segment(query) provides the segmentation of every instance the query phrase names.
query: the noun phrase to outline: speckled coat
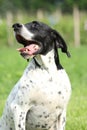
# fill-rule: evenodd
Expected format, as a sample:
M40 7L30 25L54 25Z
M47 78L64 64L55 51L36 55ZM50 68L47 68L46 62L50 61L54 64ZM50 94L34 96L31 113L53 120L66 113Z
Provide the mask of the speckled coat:
M9 94L2 117L0 119L0 130L53 130L64 130L65 128L66 116L66 112L67 106L71 93L71 87L69 79L65 71L60 63L58 52L57 48L61 48L61 51L67 55L69 57L70 57L70 53L68 52L66 43L58 32L47 25L41 22L37 21L32 21L32 22L25 24L16 23L13 25L14 33L15 31L15 36L18 42L24 45L24 47L23 48L19 48L18 50L23 58L28 60L29 58L33 58L24 72L23 75L18 82L14 87L10 94ZM19 64L19 68L20 70L20 66Z
M26 130L40 130L44 129L55 130L64 130L65 123L66 119L66 110L68 102L70 97L71 91L71 87L69 79L64 69L57 70L54 60L54 55L53 50L50 52L45 56L42 56L38 55L35 59L38 61L41 66L40 68L36 65L34 59L33 59L24 72L23 76L21 78L18 82L14 87L9 96L7 100L4 112L2 117L0 121L0 130L25 130L25 126L26 126ZM15 127L14 123L15 125L16 123L16 129ZM15 120L19 120L18 122Z

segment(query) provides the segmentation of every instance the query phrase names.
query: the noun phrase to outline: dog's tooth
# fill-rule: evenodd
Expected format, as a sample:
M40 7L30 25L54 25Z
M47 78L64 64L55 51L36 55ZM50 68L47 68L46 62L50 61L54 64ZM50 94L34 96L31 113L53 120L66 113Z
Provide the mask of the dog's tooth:
M36 44L35 49L38 49L38 45L37 46Z
M21 52L25 51L25 48L18 48L17 51Z
M25 52L27 52L27 48L26 47Z

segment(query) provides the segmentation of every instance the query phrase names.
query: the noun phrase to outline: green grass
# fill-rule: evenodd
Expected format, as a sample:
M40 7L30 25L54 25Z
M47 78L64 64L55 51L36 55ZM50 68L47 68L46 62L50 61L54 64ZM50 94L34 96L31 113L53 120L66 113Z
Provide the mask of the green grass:
M83 46L79 48L69 47L69 49L71 53L71 58L67 58L67 56L59 51L60 55L61 62L64 67L66 70L70 78L72 86L72 95L68 106L67 115L67 122L66 129L69 130L87 130L87 71L87 46ZM19 55L15 48L8 48L4 47L0 49L0 115L1 115L3 110L6 99L9 93L13 87L14 85L21 76L24 70L28 63Z

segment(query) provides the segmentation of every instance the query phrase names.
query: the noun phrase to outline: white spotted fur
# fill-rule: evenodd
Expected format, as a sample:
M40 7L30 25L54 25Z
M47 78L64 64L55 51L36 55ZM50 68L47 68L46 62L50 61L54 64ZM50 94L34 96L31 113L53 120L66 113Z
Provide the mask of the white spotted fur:
M7 100L3 114L0 120L0 130L33 130L40 129L40 130L44 129L55 130L64 130L65 123L66 111L67 105L70 97L71 91L71 87L69 79L64 69L58 70L57 69L57 68L54 61L54 55L53 50L46 55L47 56L38 55L35 57L41 66L41 68L36 67L36 66L33 59L32 60L29 64L25 71L23 75L18 82L14 87L9 96ZM25 128L26 125L26 129Z

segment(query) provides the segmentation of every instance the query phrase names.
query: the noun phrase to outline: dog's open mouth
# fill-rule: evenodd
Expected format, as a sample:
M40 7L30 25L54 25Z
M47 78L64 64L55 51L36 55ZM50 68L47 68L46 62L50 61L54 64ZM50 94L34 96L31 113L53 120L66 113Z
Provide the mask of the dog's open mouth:
M17 49L24 58L26 59L30 58L30 57L35 55L35 53L41 48L37 45L35 44L31 44L27 46L26 47L20 48Z
M39 53L41 47L40 46L37 42L30 40L26 40L22 37L18 35L19 36L16 36L17 41L25 46L22 48L20 48L16 49L20 52L21 56L22 56L26 59L30 59L29 58L34 56L35 55Z

